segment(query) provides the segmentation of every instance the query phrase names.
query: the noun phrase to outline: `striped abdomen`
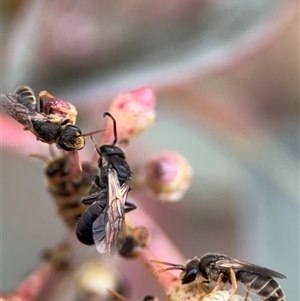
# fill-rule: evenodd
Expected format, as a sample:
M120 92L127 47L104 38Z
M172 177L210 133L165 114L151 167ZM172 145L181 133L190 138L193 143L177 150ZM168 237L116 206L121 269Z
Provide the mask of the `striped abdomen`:
M26 86L20 86L15 90L13 94L17 96L18 102L22 103L24 105L28 108L33 109L31 110L36 110L36 98L33 91L30 87Z
M279 284L272 277L268 276L262 276L258 274L249 272L239 271L237 272L236 273L236 279L246 285L249 291L255 293L260 296L263 300L268 301L284 301L285 297L283 292Z
M61 158L56 158L49 162L45 172L46 174L48 185L48 189L55 201L58 213L62 218L67 226L71 229L75 229L78 219L85 211L87 207L81 203L81 198L87 194L90 188L96 169L91 163L85 161L82 165L82 173L79 179L72 175L66 157L59 157Z

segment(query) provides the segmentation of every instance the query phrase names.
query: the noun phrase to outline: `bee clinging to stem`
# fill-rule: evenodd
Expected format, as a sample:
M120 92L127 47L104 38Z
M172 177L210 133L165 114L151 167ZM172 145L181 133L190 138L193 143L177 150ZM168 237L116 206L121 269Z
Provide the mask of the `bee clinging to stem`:
M34 134L38 140L50 144L56 143L58 147L66 151L80 150L84 147L85 143L84 137L96 133L101 132L101 130L84 134L81 131L78 127L74 125L76 120L77 112L76 108L70 103L66 102L61 99L56 98L47 92L43 91L39 93L38 102L32 89L26 86L19 86L13 94L2 94L1 97L3 106L9 115L23 125L25 130L28 130Z
M119 251L126 241L126 236L125 213L126 213L136 208L136 206L127 200L127 196L130 189L131 173L130 167L126 161L124 152L119 147L115 146L117 139L117 132L116 121L110 113L105 112L103 117L108 116L113 120L114 130L114 142L110 145L102 145L99 148L91 135L91 138L100 157L98 161L99 173L94 178L93 183L88 196L82 198L81 202L87 205L91 205L80 218L77 225L77 238L83 243L89 245L96 244L97 250L101 253L108 251L113 254Z
M47 189L55 201L58 215L61 216L67 227L71 229L75 229L78 219L84 212L86 208L80 201L82 197L86 195L90 189L92 180L97 171L97 169L89 162L82 162L82 170L79 177L72 172L71 164L64 152L61 156L56 155L52 147L50 146L51 157L49 158L45 156L37 154L31 154L30 156L43 160L46 164L45 173L47 184Z
M151 261L154 262L170 266L170 267L159 270L155 273L161 273L168 270L181 270L182 272L180 278L182 284L187 284L192 282L201 276L206 280L199 283L209 283L213 281L218 282L212 291L201 298L208 297L218 290L222 282L223 284L230 283L232 288L228 301L234 295L237 288L237 282L243 283L247 288L246 301L250 292L257 293L264 301L283 301L285 296L280 286L273 278L279 278L283 279L287 277L273 270L235 259L219 253L206 253L201 258L195 257L193 259L189 260L183 265L153 260Z

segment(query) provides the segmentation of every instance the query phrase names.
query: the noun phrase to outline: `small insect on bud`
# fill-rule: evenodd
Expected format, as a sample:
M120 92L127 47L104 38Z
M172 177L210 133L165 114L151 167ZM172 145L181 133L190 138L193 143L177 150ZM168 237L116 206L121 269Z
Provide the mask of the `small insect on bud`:
M147 162L146 167L146 184L151 191L159 201L166 202L172 202L177 201L183 198L184 194L190 185L191 178L193 174L193 169L184 157L178 153L170 151L165 151L158 154Z
M109 111L115 118L118 122L118 139L120 142L129 140L135 136L139 134L153 124L155 120L156 114L154 109L156 101L156 97L153 88L148 86L127 93L119 94L112 102ZM105 144L110 143L114 139L114 135L113 131L105 131L102 139L101 144ZM111 128L111 124L109 122L105 128Z

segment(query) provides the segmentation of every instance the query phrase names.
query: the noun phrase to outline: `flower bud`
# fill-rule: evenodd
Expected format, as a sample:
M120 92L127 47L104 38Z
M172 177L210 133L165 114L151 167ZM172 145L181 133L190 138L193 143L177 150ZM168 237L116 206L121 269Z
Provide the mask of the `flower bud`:
M193 174L193 169L184 157L178 153L170 151L165 151L160 153L148 161L146 168L146 184L151 191L159 201L166 202L172 202L177 201L183 198L184 194L190 185L190 181Z
M127 141L139 134L153 124L156 114L154 109L156 101L156 97L153 88L149 87L145 87L126 93L120 94L113 100L109 109L109 113L113 115L117 122L118 142ZM113 133L111 120L107 120L106 128L111 129L104 132L102 139L101 144L111 143L114 139L114 133Z

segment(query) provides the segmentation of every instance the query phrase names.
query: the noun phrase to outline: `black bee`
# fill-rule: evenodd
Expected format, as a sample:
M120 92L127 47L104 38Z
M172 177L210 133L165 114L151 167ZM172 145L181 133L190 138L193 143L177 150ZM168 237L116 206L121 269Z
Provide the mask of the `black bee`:
M37 101L33 91L30 87L25 86L21 86L12 94L2 94L1 97L3 105L7 112L15 119L24 126L24 129L31 131L36 136L37 140L50 144L56 143L58 147L66 151L79 150L83 148L85 144L84 136L90 135L90 133L83 135L80 129L72 124L75 123L77 112L76 108L71 104L58 99L47 106L43 104L45 98L55 99L48 92L44 91L39 94L39 101ZM56 109L56 113L51 113Z
M126 161L124 152L119 147L115 146L117 139L116 121L110 113L106 112L102 117L109 116L113 121L115 138L112 145L103 145L98 148L94 142L97 151L100 157L98 161L99 174L95 176L92 187L90 190L89 195L81 199L81 202L87 205L91 205L80 218L77 224L77 238L83 243L89 245L96 244L97 250L101 253L108 251L113 254L119 251L122 247L126 240L125 212L126 213L136 208L135 205L127 201L127 196L130 189L131 171L129 166Z
M247 299L249 292L257 293L264 301L284 301L285 296L280 286L273 278L274 277L283 279L285 276L275 271L259 266L246 262L231 258L225 255L218 253L206 253L201 258L195 257L193 259L189 260L183 265L164 262L153 260L153 262L159 263L171 266L171 267L156 271L159 273L169 270L179 269L183 271L180 277L182 284L187 284L192 282L200 276L204 277L207 280L203 283L209 283L213 281L217 282L215 288L209 293L203 297L212 295L216 291L219 289L221 283L225 284L228 282L233 286L228 301L233 296L237 288L237 281L238 281L246 285L248 291L245 300Z

